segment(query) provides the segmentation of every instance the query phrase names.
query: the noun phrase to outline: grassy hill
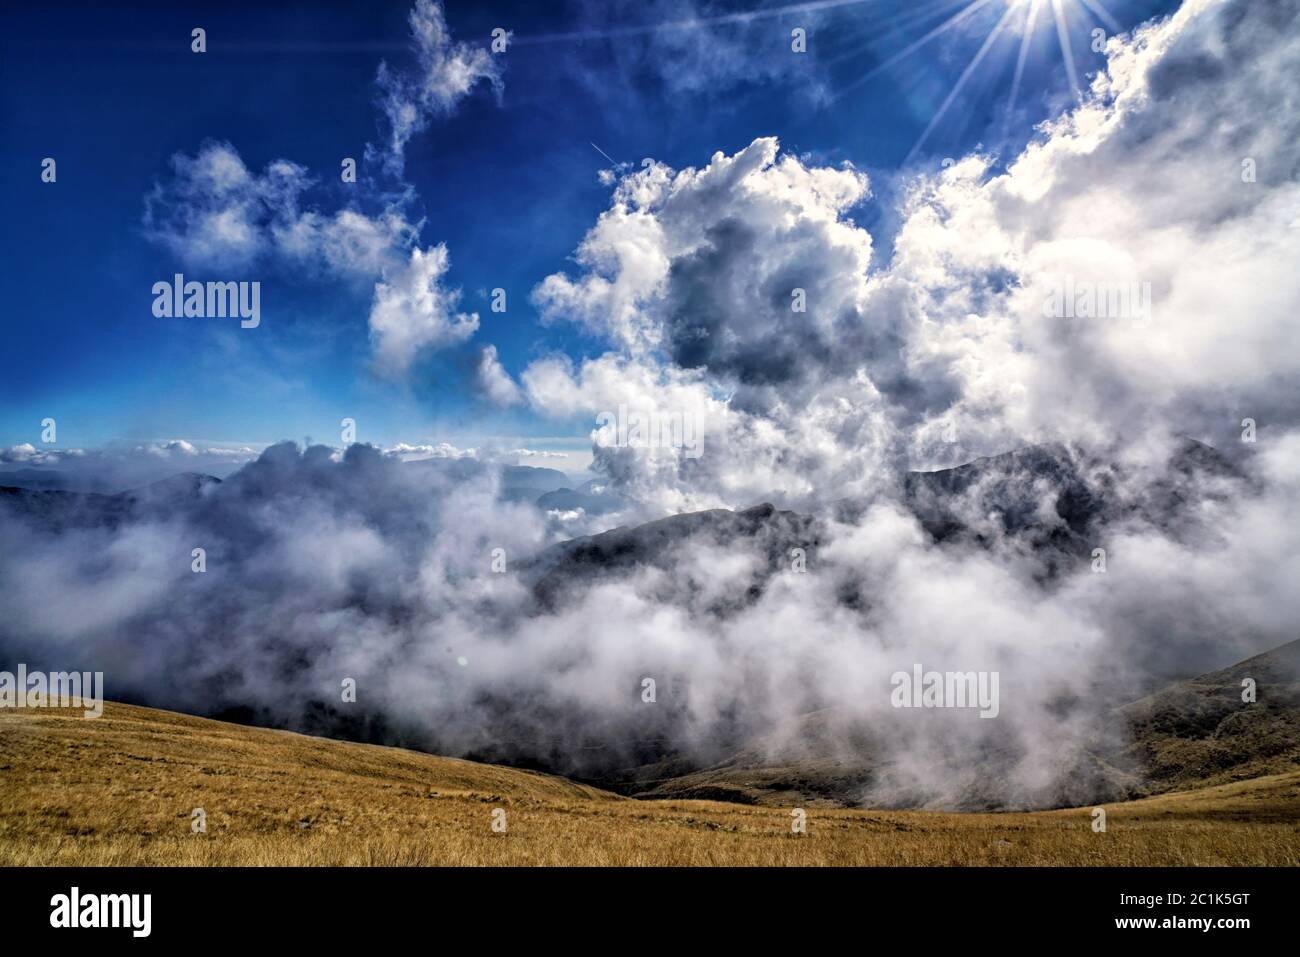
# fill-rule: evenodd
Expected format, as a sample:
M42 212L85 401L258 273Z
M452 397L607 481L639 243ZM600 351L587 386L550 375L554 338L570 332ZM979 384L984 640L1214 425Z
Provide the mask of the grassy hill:
M1031 813L976 814L807 808L807 835L792 835L790 808L749 806L698 800L631 800L556 777L393 749L254 728L109 702L101 719L85 720L75 710L0 711L0 865L83 864L491 865L496 864L651 865L723 864L770 865L1295 865L1300 863L1300 771L1107 806L1107 832L1093 833L1091 808ZM193 809L206 812L207 833L191 832ZM495 809L505 811L506 831L491 830Z
M1108 756L1113 762L1137 772L1149 793L1214 784L1300 769L1300 639L1223 669L1176 683L1119 710L1129 741L1120 753ZM1246 707L1242 702L1243 679L1254 680L1258 699Z
M1028 806L1057 807L1089 800L1125 801L1164 793L1300 771L1300 641L1295 641L1223 669L1173 683L1138 701L1115 701L1096 745L1086 753L1063 759L1058 778L1075 789ZM667 799L712 799L769 806L853 807L863 803L885 806L877 785L889 777L888 749L878 737L889 732L869 727L845 749L842 730L829 722L829 711L803 715L797 733L782 741L758 741L706 770L682 769L669 760L634 770L632 779L615 784L641 797ZM980 779L968 792L952 797L945 807L962 811L1013 810L980 789L1011 770L1017 754L1009 750L979 755ZM1242 701L1242 681L1248 677L1256 683L1257 700L1248 704Z

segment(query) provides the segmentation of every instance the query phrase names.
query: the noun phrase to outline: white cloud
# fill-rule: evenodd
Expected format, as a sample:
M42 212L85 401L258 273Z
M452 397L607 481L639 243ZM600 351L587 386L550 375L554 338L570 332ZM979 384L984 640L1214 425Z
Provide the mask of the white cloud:
M413 72L399 71L382 62L376 79L381 92L380 104L388 123L388 141L382 159L391 172L399 175L403 169L405 149L410 139L426 128L432 116L452 114L459 102L469 95L479 83L485 81L500 93L502 86L502 71L499 60L484 47L451 41L441 3L431 0L417 0L409 16L416 66Z
M279 248L285 255L310 266L318 262L335 275L370 278L399 261L418 238L419 226L409 223L398 210L390 208L374 216L368 216L352 209L342 209L329 216L311 210L285 222L273 224L272 232Z
M256 459L261 449L245 445L210 446L181 439L172 439L90 449L74 447L37 447L28 442L0 449L0 464L56 470L91 483L88 487L125 488L141 485L175 472L177 468L199 472L213 471L222 475L232 467Z
M405 374L420 352L461 342L473 335L478 326L478 314L456 312L461 291L445 288L440 284L450 264L446 246L440 244L426 250L412 249L409 263L385 272L383 279L375 285L369 323L377 368L384 374L399 377Z
M145 223L150 235L173 251L186 266L234 269L270 261L345 279L375 281L368 324L376 350L374 367L393 378L404 375L420 351L455 345L472 336L478 325L477 315L454 312L460 293L440 286L448 267L448 253L443 243L423 250L418 246L419 224L411 224L400 209L391 205L372 216L347 207L330 214L300 209L300 194L311 182L302 168L283 160L270 164L263 175L251 173L230 144L209 142L193 158L180 154L172 159L177 175L169 185L157 187L147 200Z
M282 159L272 163L259 176L248 169L232 144L208 140L192 158L180 152L172 157L173 179L165 185L160 184L146 197L144 223L147 235L169 248L186 265L225 268L244 268L266 252L270 241L267 229L272 221L290 214L309 181L303 168Z
M868 198L868 180L854 169L819 167L778 152L775 139L762 138L732 156L716 154L706 168L675 171L659 163L619 178L610 204L576 250L579 273L549 275L533 292L546 320L571 320L608 339L611 353L576 364L555 357L536 360L519 376L530 403L557 418L596 413L621 400L657 408L681 407L685 389L707 410L714 441L689 469L621 454L596 459L622 482L646 485L667 504L683 497L744 505L777 489L787 501L870 488L884 463L947 464L1034 441L1065 440L1104 449L1181 431L1233 443L1242 417L1300 426L1300 404L1289 384L1300 374L1294 332L1300 297L1294 212L1300 202L1300 122L1290 105L1300 54L1294 9L1190 1L1175 16L1111 41L1108 66L1082 107L1051 123L1003 175L992 175L990 158L974 155L906 190L892 261L871 269L872 237L852 220L853 207ZM1046 318L1043 301L1066 275L1082 285L1151 284L1150 321ZM1242 182L1242 158L1256 159L1258 181ZM804 289L806 313L790 309L794 289Z
M383 450L385 455L407 461L415 461L435 458L440 459L478 458L478 452L475 448L461 449L447 442L442 442L436 445L428 444L413 445L406 443L398 443L394 446Z
M315 184L304 168L284 159L272 161L260 175L249 170L236 149L229 142L206 141L193 157L178 152L172 159L174 177L165 184L158 184L146 198L144 223L147 235L171 250L184 265L195 268L240 269L271 260L287 261L301 268L347 278L373 278L386 267L401 261L418 236L419 225L408 222L399 208L389 205L372 216L347 207L330 214L302 207L302 194Z
M598 463L617 469L625 490L675 508L751 503L780 489L795 500L829 484L867 482L889 438L882 389L906 396L923 391L899 373L897 318L865 314L873 238L848 216L870 194L866 176L850 167L817 168L780 154L775 138L760 138L732 157L717 153L705 169L672 170L658 163L620 179L611 206L584 239L576 257L585 270L576 279L560 273L546 278L533 295L546 320L573 319L612 341L619 350L573 367L564 358L535 361L520 377L530 400L540 410L561 417L628 409L694 415L704 435L704 453L685 474L662 455L641 475L627 451L598 453Z
M185 440L175 439L168 441L146 445L137 446L135 451L143 454L161 458L177 456L193 456L198 453L193 444Z
M510 451L508 454L524 458L545 458L564 459L569 457L567 453L555 451L543 450L536 450L524 448L518 448Z
M745 376L759 366L768 366L767 375L779 374L772 362L795 372L799 351L808 351L813 361L842 343L844 314L855 312L865 292L873 239L846 215L869 195L867 176L847 166L838 169L809 167L790 155L779 157L776 139L761 138L731 157L718 152L706 168L675 171L658 164L621 178L610 206L580 244L576 258L586 271L575 280L562 273L547 277L533 293L544 318L576 320L637 356L664 347L676 365Z
M11 463L17 463L38 462L42 456L49 453L40 452L30 443L23 443L6 448L0 449L0 462Z
M871 236L845 218L846 213L869 195L867 176L851 168L809 168L790 155L778 158L777 139L766 136L733 156L716 153L707 168L675 171L659 163L620 178L611 205L580 244L575 257L586 271L575 280L562 273L547 277L533 293L544 318L575 320L636 353L667 345L677 351L677 364L692 365L696 346L733 348L739 361L749 349L765 350L773 338L822 330L811 323L829 322L860 293L871 254ZM803 287L812 306L803 314L792 314L792 290ZM711 320L726 322L742 303L748 315L712 336Z
M1145 26L1129 42L1111 41L1109 71L1098 78L1087 104L1052 124L1002 175L990 178L977 160L923 184L911 198L890 278L905 285L926 317L910 347L951 370L961 391L954 415L975 441L1004 444L1016 437L1066 436L1095 444L1148 431L1177 430L1234 440L1242 415L1298 424L1300 407L1280 384L1300 373L1292 318L1300 307L1300 276L1292 266L1297 248L1285 212L1300 196L1294 172L1300 159L1300 120L1289 106L1292 90L1288 79L1300 65L1300 39L1280 23L1295 16L1279 7L1242 18L1240 6L1192 1L1169 20ZM1046 318L1043 302L1064 276L1079 285L1151 283L1150 320ZM1242 158L1255 156L1262 171L1255 183L1242 182Z
M491 402L500 406L510 406L519 404L523 399L519 388L502 366L498 358L496 347L488 344L482 351L478 368L478 381L484 393Z

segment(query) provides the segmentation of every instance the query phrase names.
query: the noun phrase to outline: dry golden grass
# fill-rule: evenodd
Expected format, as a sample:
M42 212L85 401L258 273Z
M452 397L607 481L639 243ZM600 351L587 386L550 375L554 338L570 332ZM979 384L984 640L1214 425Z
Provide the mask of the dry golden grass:
M0 711L0 865L1032 865L1295 865L1300 862L1300 773L1289 773L1107 807L1107 833L1092 832L1090 809L1031 813L973 814L808 809L806 836L792 835L789 811L712 802L631 800L550 776L386 748L320 739L110 703L101 719L86 721L75 711ZM208 833L191 833L191 810L205 808ZM499 806L508 814L505 834L491 831L491 811Z

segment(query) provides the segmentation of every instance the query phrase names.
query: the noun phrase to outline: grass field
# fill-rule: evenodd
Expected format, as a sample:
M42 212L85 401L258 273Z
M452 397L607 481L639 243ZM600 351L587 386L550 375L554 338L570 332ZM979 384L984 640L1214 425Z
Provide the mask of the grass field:
M808 809L806 835L792 835L790 810L710 802L632 800L550 776L381 747L314 738L108 702L103 718L85 721L78 711L0 711L0 865L897 865L1300 865L1300 771L1108 806L1106 833L1092 831L1091 808L1029 813L981 814ZM192 832L193 809L206 812L206 833ZM505 811L505 832L491 829L496 808Z

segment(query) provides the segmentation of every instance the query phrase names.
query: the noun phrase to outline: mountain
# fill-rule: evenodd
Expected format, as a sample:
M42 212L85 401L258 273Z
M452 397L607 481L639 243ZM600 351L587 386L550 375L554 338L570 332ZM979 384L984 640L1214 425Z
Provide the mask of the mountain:
M908 472L903 479L903 498L935 540L943 541L973 530L971 518L996 521L999 532L1014 534L1049 528L1068 537L1085 535L1091 525L1110 510L1115 490L1114 475L1111 471L1093 467L1062 445L1030 447L975 461L953 468L929 472Z
M489 477L494 477L499 482L498 493L504 501L532 501L542 494L562 488L570 484L570 478L564 473L554 469L528 466L500 465L468 457L455 458L434 458L415 460L404 464L407 469L434 472L453 482L458 482Z
M1141 780L1140 793L1158 793L1175 788L1233 781L1300 767L1300 639L1215 672L1175 683L1120 710L1118 715L1132 740L1107 758ZM1243 702L1244 682L1253 681L1256 700L1252 703Z
M152 520L164 519L204 496L207 490L222 483L221 479L198 473L180 473L134 490L110 494L0 486L0 509L33 522L44 529L56 531L74 527L99 527L116 528L124 523L145 518Z
M0 509L36 521L49 530L79 527L117 527L129 520L146 517L153 519L166 518L182 507L202 499L212 487L224 481L208 474L182 472L140 487L120 492L87 491L79 487L86 484L62 473L46 473L31 469L14 473L0 473ZM487 477L495 471L499 496L503 501L530 502L569 483L569 478L559 470L521 466L496 466L469 459L432 459L409 463L405 466L432 472L452 483ZM224 480L241 494L274 494L276 489L264 462L255 462ZM4 484L12 474L15 485Z
M0 487L20 488L36 490L53 490L108 493L118 491L106 481L96 476L84 476L58 470L26 468L0 472Z
M766 503L739 511L720 509L675 515L633 527L619 527L605 532L560 543L521 563L519 570L542 608L553 609L572 592L617 579L640 568L673 569L681 566L685 551L701 547L726 548L739 545L763 558L746 591L727 600L737 608L759 596L771 576L791 567L793 549L802 548L810 557L825 537L820 520ZM725 613L726 607L711 607L715 613Z
M1062 749L1048 784L1010 803L999 787L1023 756L1010 744L984 743L979 752L935 756L934 761L948 764L950 788L940 795L920 791L885 760L888 729L856 726L827 710L804 715L797 728L759 740L714 741L725 753L686 755L670 747L639 749L644 760L594 768L587 754L587 779L625 793L774 803L796 800L846 805L922 806L930 804L967 809L1049 806L1140 796L1196 779L1173 776L1146 756L1191 747L1185 737L1158 749L1142 723L1115 718L1095 731L1097 738L1078 750ZM1047 580L1087 559L1111 523L1140 520L1175 536L1192 527L1203 504L1238 492L1246 477L1213 448L1183 439L1160 468L1140 474L1059 446L1032 447L934 472L909 472L900 479L901 500L938 546L1016 547L1040 559ZM592 587L651 569L665 574L637 587L661 587L662 598L699 615L726 617L755 602L777 573L790 569L792 549L801 548L811 563L829 535L825 518L762 505L739 511L718 510L683 514L561 543L522 563L519 569L542 614L560 609ZM718 599L696 580L700 550L757 557L749 586ZM1249 720L1263 723L1259 748L1274 747L1283 757L1296 754L1284 689L1270 692L1283 698L1280 712L1255 711ZM1235 752L1249 769L1257 751L1243 741L1219 747L1217 762ZM836 502L830 516L842 520L860 517L871 502ZM866 600L855 582L842 584L839 600L852 608ZM646 738L670 738L670 724L646 730ZM1228 729L1249 719L1224 713ZM1208 755L1215 748L1213 737L1198 747ZM1261 756L1257 768L1271 767Z
M603 515L624 510L633 503L612 490L604 480L591 480L574 489L563 487L543 494L537 498L536 503L543 510L572 511L582 509L587 515Z
M1194 528L1199 505L1229 500L1250 484L1245 475L1216 449L1195 440L1181 436L1160 468L1139 473L1131 467L1058 444L1032 446L936 471L910 471L900 478L898 497L937 543L989 545L1011 542L1033 553L1043 565L1042 579L1051 579L1091 555L1107 525L1123 520L1140 520L1176 538ZM870 503L860 499L835 502L834 513L842 521L854 521Z
M1009 540L1039 557L1049 578L1089 557L1107 523L1137 517L1167 531L1191 520L1195 506L1208 498L1226 498L1246 479L1219 452L1192 439L1181 440L1161 470L1150 476L1128 476L1123 469L1058 445L1034 446L943 470L905 473L899 480L898 498L936 543L988 545ZM833 502L823 515L781 510L768 503L737 511L721 509L682 514L560 543L519 565L543 608L554 608L560 594L615 579L642 565L665 570L677 567L686 549L700 544L756 550L766 563L743 598L757 598L771 574L791 567L791 549L803 547L808 560L827 537L827 519L856 523L877 499L846 499ZM562 489L539 498L542 507L579 507L585 500ZM860 600L851 586L841 598L850 605Z

